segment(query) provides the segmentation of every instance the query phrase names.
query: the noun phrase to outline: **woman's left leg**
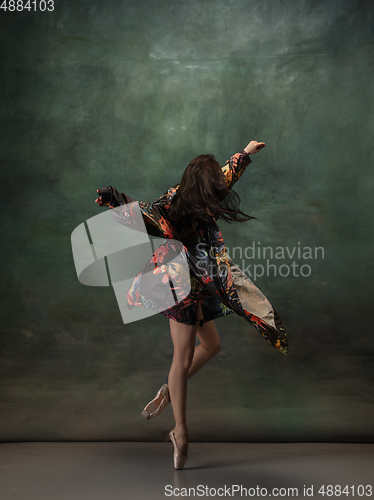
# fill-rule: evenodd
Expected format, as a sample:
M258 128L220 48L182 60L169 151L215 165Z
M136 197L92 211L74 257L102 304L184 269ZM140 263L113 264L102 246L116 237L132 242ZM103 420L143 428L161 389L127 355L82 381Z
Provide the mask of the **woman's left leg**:
M146 405L142 413L145 418L151 418L160 414L170 401L170 398L174 400L173 408L176 424L176 430L185 428L187 387L187 380L197 372L211 359L217 355L220 349L220 341L219 336L213 321L209 321L200 326L182 324L170 319L169 321L171 334L174 346L174 355L168 378L168 384L169 394L165 396L164 393L159 392L153 400ZM202 319L202 314L201 305L199 302L198 307L197 319ZM201 342L195 348L195 339L196 335ZM184 380L184 371L188 368L185 382ZM174 397L169 393L174 392Z

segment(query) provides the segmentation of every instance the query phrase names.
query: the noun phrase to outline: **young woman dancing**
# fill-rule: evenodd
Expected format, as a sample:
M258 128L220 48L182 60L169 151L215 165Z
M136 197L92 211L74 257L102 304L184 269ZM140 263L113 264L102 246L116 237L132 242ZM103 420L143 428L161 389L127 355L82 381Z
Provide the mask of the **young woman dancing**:
M241 151L233 155L222 168L212 155L204 154L193 159L184 171L180 184L172 187L162 196L152 203L138 202L147 231L151 235L181 241L186 253L190 276L191 291L184 299L162 312L169 320L174 353L167 384L163 384L152 401L145 406L142 415L148 419L159 415L171 401L176 426L170 431L169 436L174 446L174 468L182 469L188 457L188 444L189 440L186 415L187 381L220 351L220 339L213 320L234 312L243 317L255 327L267 341L283 354L287 354L288 348L286 333L280 318L265 295L257 288L249 278L228 256L223 238L216 221L222 219L231 222L243 222L254 218L240 211L240 197L231 189L251 162L250 155L258 152L265 146L264 142L252 141ZM124 193L120 193L112 186L96 190L99 197L95 200L99 205L114 208L135 201ZM144 297L139 286L145 266L135 279L127 294L128 307L140 306L153 307L148 297ZM163 257L155 253L151 261L161 263ZM200 342L195 348L196 336ZM158 273L162 268L156 266Z

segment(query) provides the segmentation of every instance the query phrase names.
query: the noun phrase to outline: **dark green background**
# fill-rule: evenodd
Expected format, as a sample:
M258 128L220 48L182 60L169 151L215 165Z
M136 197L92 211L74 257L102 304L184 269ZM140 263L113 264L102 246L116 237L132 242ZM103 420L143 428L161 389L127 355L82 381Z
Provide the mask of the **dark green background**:
M214 153L221 164L251 140L267 142L236 186L245 210L258 219L240 225L220 224L228 247L253 245L325 247L325 257L307 262L313 270L309 277L261 277L255 281L280 314L288 333L290 350L288 358L273 349L244 319L234 315L216 320L222 343L221 353L189 381L188 415L191 440L306 441L372 441L374 436L373 252L373 100L374 10L372 2L348 0L169 1L57 0L54 12L0 12L1 67L0 80L1 137L1 326L0 439L4 441L47 440L166 440L173 421L170 405L161 417L148 422L139 413L164 381L172 359L172 345L166 317L159 315L124 326L112 289L81 286L76 275L69 237L75 227L101 210L94 202L96 189L109 184L137 199L152 201L178 181L189 160L200 153Z

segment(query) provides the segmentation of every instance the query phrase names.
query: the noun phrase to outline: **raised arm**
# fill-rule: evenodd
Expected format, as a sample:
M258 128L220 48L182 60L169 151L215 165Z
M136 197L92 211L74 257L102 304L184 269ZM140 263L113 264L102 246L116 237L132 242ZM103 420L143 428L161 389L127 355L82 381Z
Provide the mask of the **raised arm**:
M227 186L231 189L235 183L241 176L244 172L246 168L252 161L249 156L249 154L254 154L264 147L265 147L265 143L255 141L251 141L243 150L237 153L230 157L226 164L221 168L225 176Z
M109 209L116 209L113 215L116 221L135 230L144 231L144 225L148 234L157 237L167 237L171 238L172 234L161 214L157 209L154 203L146 202L133 199L126 194L120 192L112 186L108 186L97 190L98 196L94 201L103 207L109 207ZM140 210L144 224L139 219L139 211L130 206L135 201ZM117 208L123 206L123 208Z
M265 142L251 141L243 150L231 156L224 166L222 168L228 187L231 188L244 172L246 168L252 161L249 156L250 154L254 154L261 150L265 146ZM112 185L105 188L97 190L99 196L95 201L101 206L108 206L112 208L135 201L124 193L119 193ZM176 184L165 193L152 203L155 204L163 204L171 201L177 190L180 184ZM149 203L143 202L139 202L140 205L150 205Z

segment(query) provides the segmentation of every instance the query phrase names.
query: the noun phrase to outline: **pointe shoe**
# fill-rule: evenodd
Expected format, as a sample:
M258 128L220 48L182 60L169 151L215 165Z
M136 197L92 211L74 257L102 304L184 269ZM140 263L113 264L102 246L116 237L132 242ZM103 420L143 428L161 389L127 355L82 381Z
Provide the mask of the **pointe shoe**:
M174 465L175 469L179 470L183 469L185 463L188 457L188 453L187 455L183 455L180 451L177 445L175 434L180 434L174 432L176 431L172 430L169 433L170 440L171 440L174 446Z
M149 419L157 416L161 414L164 409L170 402L170 396L167 384L163 384L157 393L154 399L147 404L141 413L144 418Z

